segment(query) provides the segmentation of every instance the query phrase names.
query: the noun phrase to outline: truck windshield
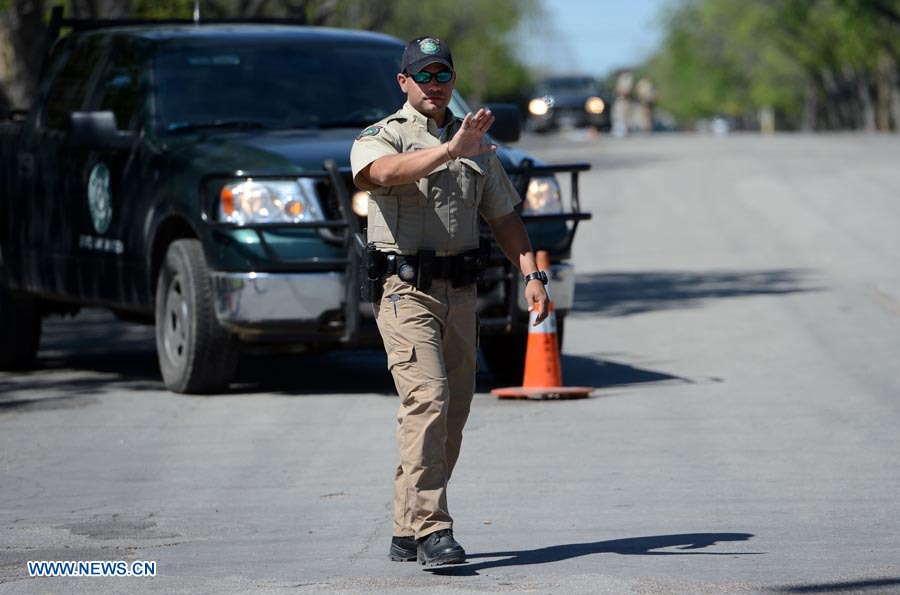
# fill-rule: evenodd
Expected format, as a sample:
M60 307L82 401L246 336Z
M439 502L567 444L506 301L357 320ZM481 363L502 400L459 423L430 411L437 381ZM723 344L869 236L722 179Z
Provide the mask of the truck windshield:
M202 127L241 128L362 128L395 112L406 100L396 81L401 51L394 47L348 46L316 47L286 43L277 45L256 43L251 46L209 46L162 48L155 61L155 117L158 130L174 132Z
M597 84L593 79L580 77L574 77L570 78L559 78L546 80L537 86L537 94L558 95L558 94L579 95L598 94L598 89Z

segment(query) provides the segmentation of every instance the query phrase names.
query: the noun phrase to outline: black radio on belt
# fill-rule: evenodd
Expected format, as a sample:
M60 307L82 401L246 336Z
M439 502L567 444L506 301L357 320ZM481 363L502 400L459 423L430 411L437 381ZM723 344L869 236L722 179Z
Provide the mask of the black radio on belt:
M426 251L422 250L415 255L386 254L386 274L396 274L402 281L413 284L417 289L426 290L431 287L432 281L435 275L435 262L444 260L435 256L435 250Z

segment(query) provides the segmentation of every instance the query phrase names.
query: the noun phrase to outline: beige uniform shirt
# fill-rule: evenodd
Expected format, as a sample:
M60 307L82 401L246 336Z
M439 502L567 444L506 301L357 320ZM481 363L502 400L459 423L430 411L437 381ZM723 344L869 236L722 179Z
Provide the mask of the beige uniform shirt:
M368 240L382 251L411 254L421 250L435 250L439 256L457 253L479 247L479 214L486 220L495 219L511 212L520 199L493 151L472 158L462 157L446 162L415 183L388 187L376 186L359 174L363 169L380 157L432 147L448 141L457 131L462 122L451 115L451 123L440 133L434 120L428 118L406 103L399 111L363 131L353 145L350 156L354 182L360 189L368 191Z

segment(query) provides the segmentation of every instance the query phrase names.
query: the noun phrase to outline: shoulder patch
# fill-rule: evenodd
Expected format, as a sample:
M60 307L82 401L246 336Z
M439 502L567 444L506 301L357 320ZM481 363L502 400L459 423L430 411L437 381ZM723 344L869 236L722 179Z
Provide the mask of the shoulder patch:
M383 126L371 126L360 133L356 138L356 140L360 140L366 137L374 136L378 134L383 130Z

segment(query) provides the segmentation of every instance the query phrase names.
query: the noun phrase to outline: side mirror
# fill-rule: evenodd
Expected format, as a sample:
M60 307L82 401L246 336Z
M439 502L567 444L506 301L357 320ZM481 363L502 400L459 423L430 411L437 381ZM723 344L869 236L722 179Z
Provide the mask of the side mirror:
M72 112L71 117L70 140L73 145L90 149L130 149L137 137L137 133L130 131L120 131L116 125L115 116L112 111L95 111L91 112Z
M500 142L507 143L512 143L519 140L521 132L521 114L519 108L514 104L498 104L485 106L491 110L495 120L489 131L490 136Z

